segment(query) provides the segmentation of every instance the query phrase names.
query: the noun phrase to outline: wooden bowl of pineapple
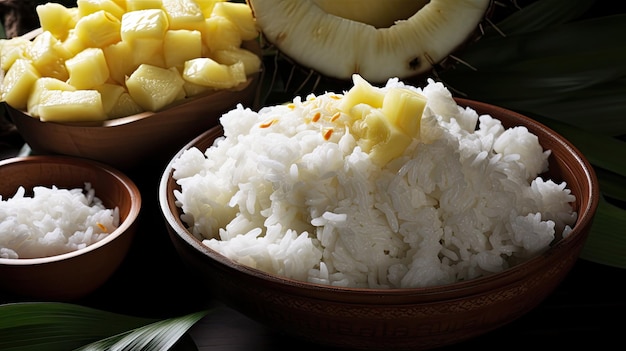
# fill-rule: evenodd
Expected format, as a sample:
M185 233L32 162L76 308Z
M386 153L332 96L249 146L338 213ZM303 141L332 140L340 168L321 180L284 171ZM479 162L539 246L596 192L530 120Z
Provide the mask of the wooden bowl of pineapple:
M60 154L93 159L121 169L130 169L167 160L190 139L219 123L220 116L238 104L250 107L254 105L261 68L261 53L251 12L245 4L226 2L206 3L205 7L177 7L145 8L146 1L127 1L124 8L113 2L92 3L80 1L76 7L69 8L57 3L47 3L36 8L41 28L26 35L1 41L2 95L9 116L34 154Z

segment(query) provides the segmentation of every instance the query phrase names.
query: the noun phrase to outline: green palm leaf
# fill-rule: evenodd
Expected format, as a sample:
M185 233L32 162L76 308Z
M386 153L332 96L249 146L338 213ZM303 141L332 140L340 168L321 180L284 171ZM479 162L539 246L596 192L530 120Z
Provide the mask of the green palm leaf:
M36 351L45 350L49 351L86 350L100 351L113 350L167 350L198 320L208 313L204 311L180 317L163 320L158 320L128 316L109 312L73 304L33 302L0 305L0 351Z
M624 228L626 228L626 210L611 204L605 200L601 200L599 204L598 212L594 221L591 235L589 236L581 253L581 258L598 263L617 267L626 268L626 241L624 237Z

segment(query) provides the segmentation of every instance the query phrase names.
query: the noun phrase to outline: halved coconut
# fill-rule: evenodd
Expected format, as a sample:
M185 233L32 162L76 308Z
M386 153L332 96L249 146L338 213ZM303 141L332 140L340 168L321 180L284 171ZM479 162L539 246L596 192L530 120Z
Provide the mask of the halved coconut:
M468 39L485 16L492 0L347 0L343 1L323 0L248 0L259 27L266 39L284 54L299 64L326 76L341 79L348 79L356 72L370 82L382 82L392 77L405 78L415 76L430 70Z

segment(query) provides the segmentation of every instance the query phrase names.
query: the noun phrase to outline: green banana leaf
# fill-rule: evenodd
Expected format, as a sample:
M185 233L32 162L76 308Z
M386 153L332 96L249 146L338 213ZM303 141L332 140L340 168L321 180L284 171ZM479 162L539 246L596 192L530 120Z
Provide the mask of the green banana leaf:
M26 302L0 305L0 350L7 351L58 351L74 350L78 351L139 350L147 351L171 349L187 331L193 324L206 315L209 311L201 311L178 317L161 320L142 318L118 314L74 304L49 302ZM192 341L185 340L177 350L197 350Z

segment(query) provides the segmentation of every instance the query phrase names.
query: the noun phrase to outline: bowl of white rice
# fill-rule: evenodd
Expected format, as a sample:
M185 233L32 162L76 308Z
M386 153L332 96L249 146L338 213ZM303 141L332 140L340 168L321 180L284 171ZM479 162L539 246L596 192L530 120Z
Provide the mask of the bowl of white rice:
M0 161L0 293L19 299L39 299L65 301L75 300L90 294L105 283L116 271L126 256L136 231L135 223L141 209L141 195L135 183L123 173L107 165L90 160L66 156L28 156L11 158Z
M201 297L209 293L240 312L277 330L321 345L359 349L428 349L456 343L491 331L529 312L552 292L575 263L587 237L599 201L598 182L588 161L570 142L543 125L521 114L488 104L454 97L442 83L430 80L422 87L410 86L394 78L377 88L355 75L353 87L347 91L297 97L291 102L254 111L241 106L221 116L221 124L192 140L170 161L160 181L159 201L173 243L181 257L206 285L207 291L190 294Z

